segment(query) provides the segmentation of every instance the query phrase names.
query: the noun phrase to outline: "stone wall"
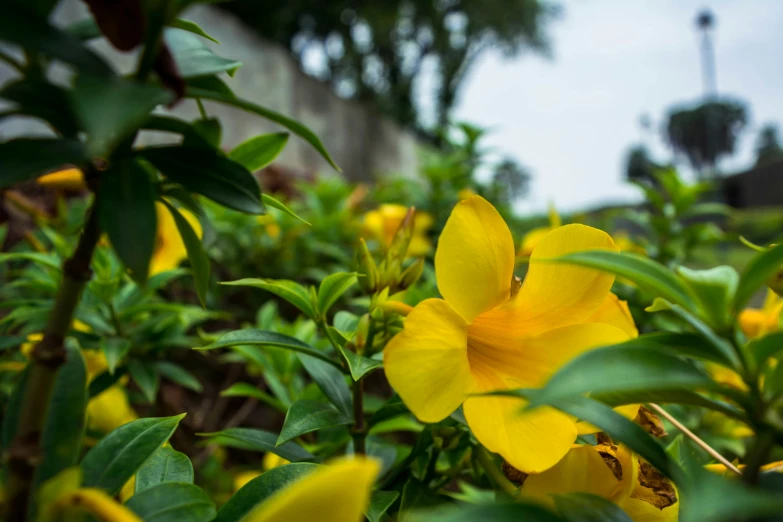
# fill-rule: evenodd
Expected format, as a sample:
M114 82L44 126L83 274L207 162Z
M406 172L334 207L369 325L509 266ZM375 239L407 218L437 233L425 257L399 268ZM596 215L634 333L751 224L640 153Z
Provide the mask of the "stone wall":
M418 168L418 143L414 135L361 104L339 98L325 85L301 72L285 50L258 38L232 15L208 6L195 6L184 13L183 18L196 22L222 44L205 41L217 54L242 61L243 65L227 82L238 96L270 108L304 123L319 135L347 178L353 180L368 180L377 175L392 174L414 176ZM224 146L231 147L256 134L281 130L277 126L256 116L217 104L206 102L207 113L222 120ZM279 165L309 173L329 172L330 167L308 143L293 135L278 161ZM54 15L55 23L65 25L89 15L83 3L76 0L64 0ZM99 52L109 58L117 70L125 72L132 70L136 61L136 55L117 53L101 40L93 44ZM4 138L42 129L31 121L12 120L0 125L0 137ZM195 102L184 100L171 112L186 119L195 119L199 117ZM167 140L165 136L149 133L141 138L145 144ZM12 74L8 69L0 65L0 85Z

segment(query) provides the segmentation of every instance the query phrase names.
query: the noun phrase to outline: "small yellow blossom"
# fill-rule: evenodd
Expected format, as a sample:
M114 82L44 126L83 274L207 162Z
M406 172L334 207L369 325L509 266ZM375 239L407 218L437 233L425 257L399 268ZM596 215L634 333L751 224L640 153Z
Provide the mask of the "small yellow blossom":
M575 445L556 465L542 473L523 477L519 496L524 499L531 499L553 506L553 495L573 493L587 493L607 499L621 507L634 522L677 522L679 507L676 489L658 471L636 457L626 446L602 443L595 446L587 445Z
M280 236L281 232L281 228L272 215L267 214L265 215L260 215L256 218L258 223L264 226L264 230L267 235L271 238L276 239Z
M276 467L290 463L288 460L272 452L268 452L263 456L262 466L265 471L272 469Z
M363 512L369 502L372 486L380 470L380 464L375 459L355 458L338 460L310 474L279 491L264 501L242 520L249 522L282 522L305 521L334 522L357 522L364 520Z
M150 262L149 272L150 276L176 268L187 256L187 251L172 215L163 203L156 202L157 224L157 230L154 250ZM185 209L178 209L180 213L189 223L198 237L201 238L203 233L201 225L197 217Z
M526 233L523 237L520 248L517 255L521 257L527 257L531 256L533 251L536 246L548 233L562 225L562 221L553 204L550 203L548 215L550 224L549 226L535 228Z
M547 406L520 413L521 400L509 397L471 395L485 392L542 386L563 364L584 351L627 340L635 329L627 324L629 316L619 302L609 297L614 276L588 268L553 264L539 261L586 249L617 249L607 233L580 224L558 227L539 242L531 257L529 269L521 288L512 284L515 261L514 245L510 231L495 208L481 197L475 196L457 204L443 230L435 256L436 281L443 299L428 299L418 304L405 318L403 331L393 338L384 351L384 366L388 380L414 414L424 422L439 422L461 405L474 436L488 449L503 456L512 466L529 474L544 471L559 462L577 438L577 423L569 416ZM605 306L615 311L598 313ZM598 322L592 322L593 315L599 313Z
M754 339L779 330L780 328L780 317L783 310L783 297L778 296L773 290L768 290L764 303L761 309L748 308L739 313L739 319L740 327L749 339Z
M234 477L234 490L235 492L244 487L247 483L256 478L263 473L259 471L251 470L249 471L244 471L237 473Z
M398 204L382 204L376 209L365 214L362 226L362 238L376 240L385 248L389 247L395 234L408 212L408 208ZM428 213L417 211L414 217L414 229L408 250L408 256L414 257L426 255L432 248L431 242L427 236L427 231L432 227L433 219Z
M471 197L476 195L476 192L469 188L466 188L462 189L458 192L457 197L459 201L465 200Z
M72 191L79 191L86 190L87 188L82 171L76 168L70 168L48 174L40 177L36 180L38 184L57 189Z

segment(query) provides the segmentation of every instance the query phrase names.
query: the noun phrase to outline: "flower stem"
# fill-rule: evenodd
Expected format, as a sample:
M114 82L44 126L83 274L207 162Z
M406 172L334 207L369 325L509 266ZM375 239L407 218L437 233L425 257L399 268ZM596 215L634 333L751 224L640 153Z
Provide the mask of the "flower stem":
M511 497L516 497L518 493L518 488L513 483L509 481L495 463L489 452L482 446L476 446L476 456L479 463L482 467L493 484Z
M762 466L767 462L769 455L775 444L775 436L774 432L768 431L762 431L758 433L756 438L748 451L746 458L746 466L743 476L743 481L748 484L752 485L757 483L760 476Z
M22 407L15 437L8 451L10 507L9 520L24 520L31 492L31 486L36 467L41 460L40 439L54 383L58 370L66 362L65 338L70 328L83 291L92 274L90 266L94 251L100 237L100 230L96 206L94 201L80 239L72 256L64 262L62 280L51 312L49 316L43 339L33 350L23 397Z
M364 414L363 397L364 393L363 378L360 378L352 384L353 404L354 425L352 431L352 436L354 444L354 453L358 455L362 455L366 454L366 441L367 431L364 420Z

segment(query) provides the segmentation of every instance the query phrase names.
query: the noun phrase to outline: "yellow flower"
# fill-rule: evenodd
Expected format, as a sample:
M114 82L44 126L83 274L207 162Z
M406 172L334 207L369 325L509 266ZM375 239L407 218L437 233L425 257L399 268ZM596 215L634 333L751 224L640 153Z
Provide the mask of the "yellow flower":
M706 470L717 473L724 474L728 477L738 477L735 473L729 471L724 464L718 463L714 463L703 466ZM761 472L772 472L783 473L783 461L776 461L762 466L760 469ZM747 466L744 464L735 464L736 466L741 472Z
M521 257L527 257L531 256L533 251L536 246L548 233L562 225L561 219L553 204L550 203L548 215L550 223L550 225L545 227L539 227L531 230L524 235L522 241L518 254Z
M187 256L187 251L180 235L173 217L163 203L156 202L157 224L157 231L154 250L150 261L149 276L176 268ZM198 237L201 238L203 233L201 225L197 217L186 209L177 209L191 226Z
M234 477L234 490L235 492L244 487L247 483L261 475L262 472L253 470L248 471L244 471L237 473Z
M783 298L778 295L772 290L768 290L764 303L761 309L748 308L739 313L739 319L740 327L749 339L755 339L780 329L780 316L783 309Z
M520 413L521 401L512 397L471 396L488 391L542 386L563 363L586 350L628 340L627 316L622 313L601 315L600 322L591 322L591 317L606 304L614 277L588 268L547 263L538 261L586 249L617 249L606 232L582 225L568 225L552 231L538 244L532 256L527 276L519 291L512 294L512 280L515 261L513 241L509 229L493 206L478 195L457 204L448 220L439 241L435 257L436 279L443 299L427 299L416 306L404 320L404 330L391 340L384 353L384 367L390 383L415 415L424 422L439 422L463 404L465 417L478 440L490 450L503 456L512 466L527 473L545 471L563 457L576 439L577 429L574 419L548 406Z
M554 506L553 495L573 493L586 493L602 497L618 505L636 522L674 522L678 519L679 505L675 488L646 462L640 461L624 445L616 446L610 443L603 443L596 446L586 445L576 445L553 467L541 473L524 477L520 490L520 498L535 500L549 506Z
M103 433L108 433L121 426L138 418L137 414L130 404L124 389L121 385L116 384L111 386L90 400L87 406L87 418L90 429Z
M458 192L457 197L459 201L465 200L471 197L476 195L476 192L469 188L466 188L462 189Z
M44 185L56 189L74 191L79 191L87 189L83 174L78 168L70 168L55 172L42 176L36 180L38 184Z
M291 462L272 452L268 452L263 456L262 466L265 471L272 469L276 467L290 463Z
M269 214L264 215L260 215L256 218L258 223L264 226L265 233L273 239L277 239L280 236L281 230L279 225L276 221L274 217Z
M380 464L372 459L343 459L326 466L284 488L263 502L243 519L246 522L282 522L305 521L334 522L358 522L363 519L363 512L369 501L372 485L380 470Z
M396 232L402 223L408 211L407 207L395 204L382 204L376 209L365 214L362 226L362 238L376 240L385 248L389 247ZM427 231L432 227L433 219L428 213L416 211L414 218L414 229L407 255L413 257L426 255L432 248L431 242L427 236Z

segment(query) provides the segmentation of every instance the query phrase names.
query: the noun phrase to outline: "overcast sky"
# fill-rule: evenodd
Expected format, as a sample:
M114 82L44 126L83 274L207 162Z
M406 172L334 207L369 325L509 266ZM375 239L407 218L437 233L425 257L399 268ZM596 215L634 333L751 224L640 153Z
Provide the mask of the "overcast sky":
M749 102L751 125L741 142L741 153L721 166L724 171L740 170L750 164L757 129L766 122L783 123L783 1L775 0L652 0L644 1L598 0L559 0L564 9L560 18L551 25L553 56L552 60L526 54L509 61L497 55L485 55L469 74L455 117L493 129L486 144L521 161L534 175L530 198L519 206L521 211L542 210L550 198L564 211L635 199L636 191L622 183L623 157L629 145L644 140L661 160L671 159L671 153L660 138L659 129L667 109L676 103L695 100L703 93L697 36L693 21L700 8L710 7L717 19L715 44L718 94L739 97ZM640 114L652 117L655 134L644 134L639 123Z

